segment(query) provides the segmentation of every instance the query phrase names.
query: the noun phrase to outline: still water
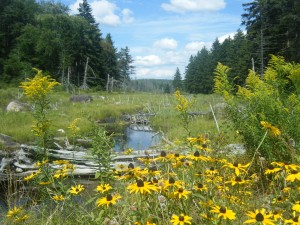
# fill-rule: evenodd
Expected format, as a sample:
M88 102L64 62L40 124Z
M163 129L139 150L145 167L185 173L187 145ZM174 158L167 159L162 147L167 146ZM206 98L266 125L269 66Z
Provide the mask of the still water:
M159 134L155 133L157 132L150 131L134 130L129 127L126 127L125 131L125 135L121 137L116 137L115 142L115 146L114 150L117 151L122 151L131 148L135 150L146 150L150 148L159 144L161 139Z

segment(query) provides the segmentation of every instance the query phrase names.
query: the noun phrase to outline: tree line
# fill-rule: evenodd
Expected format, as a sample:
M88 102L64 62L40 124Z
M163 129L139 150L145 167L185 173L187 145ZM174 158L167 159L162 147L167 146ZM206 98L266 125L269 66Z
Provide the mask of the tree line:
M230 80L235 86L239 85L243 87L249 68L259 74L263 74L271 55L279 55L284 57L287 62L300 62L300 30L300 0L255 0L251 2L243 4L244 12L241 16L242 20L241 24L245 26L245 32L239 29L233 37L226 38L221 44L217 38L213 43L211 49L204 47L195 55L191 56L185 70L185 75L184 80L181 80L181 75L177 68L173 81L177 84L175 87L184 89L188 92L193 93L213 93L213 87L214 71L219 61L231 68L229 75Z
M91 87L96 86L105 87L109 76L122 83L123 85L130 80L130 76L134 73L133 59L127 46L118 50L114 45L111 34L108 34L104 37L92 14L92 10L87 0L83 0L78 9L79 13L76 15L70 15L68 7L61 3L56 3L52 1L20 0L1 0L0 9L0 80L2 85L15 84L32 75L32 68L37 68L43 70L46 74L50 74L56 79L67 85L73 85L79 87Z

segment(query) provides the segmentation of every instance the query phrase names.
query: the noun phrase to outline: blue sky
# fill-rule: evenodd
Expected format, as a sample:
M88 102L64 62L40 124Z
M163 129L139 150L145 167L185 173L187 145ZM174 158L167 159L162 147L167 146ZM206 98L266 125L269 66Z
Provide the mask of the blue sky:
M241 28L241 15L243 12L242 4L251 0L88 0L93 10L93 14L100 27L103 37L110 33L114 42L115 47L119 49L128 46L132 55L136 69L136 74L132 75L132 79L148 78L163 79L173 79L177 66L183 76L190 57L195 54L205 45L209 50L211 45L218 36L220 42L230 35L233 36L237 29ZM71 13L78 13L77 9L81 0L57 0L69 6Z

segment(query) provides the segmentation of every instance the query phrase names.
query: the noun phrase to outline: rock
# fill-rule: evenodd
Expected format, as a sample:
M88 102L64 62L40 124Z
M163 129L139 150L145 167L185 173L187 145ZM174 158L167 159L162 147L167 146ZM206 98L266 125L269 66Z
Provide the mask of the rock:
M10 166L10 164L15 160L12 158L4 158L6 157L2 158L0 165L0 172L3 173L3 172L6 168L6 167Z
M25 111L29 110L30 106L28 104L19 102L20 101L15 100L13 101L12 101L7 105L6 110L6 111L11 112L16 112Z
M1 147L5 150L15 150L20 148L20 144L14 141L13 140L10 136L3 134L0 133L0 147Z
M245 146L242 144L230 144L226 146L225 149L229 152L235 154L245 154L246 152Z
M93 98L91 96L87 95L74 95L70 97L70 101L73 102L89 102L93 101Z

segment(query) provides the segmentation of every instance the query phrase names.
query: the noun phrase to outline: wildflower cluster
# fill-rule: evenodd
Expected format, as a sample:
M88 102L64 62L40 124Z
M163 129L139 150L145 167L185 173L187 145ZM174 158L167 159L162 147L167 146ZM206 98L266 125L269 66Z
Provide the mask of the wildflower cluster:
M32 131L38 138L38 145L44 150L40 154L40 158L47 157L46 145L49 139L50 121L46 116L46 112L50 107L50 103L48 97L49 92L56 86L60 84L48 76L44 75L41 70L35 69L37 73L34 78L27 80L29 81L22 82L20 87L23 89L25 94L33 104L33 111L34 121L32 127Z
M48 76L44 76L41 70L35 69L34 69L37 73L33 79L28 79L28 81L22 82L20 87L25 90L24 91L25 95L33 101L37 102L39 101L43 101L44 99L47 95L55 86L59 85L59 82L57 82L53 79Z
M177 102L176 109L179 113L180 118L183 123L183 126L186 131L188 133L188 137L190 135L189 124L190 121L189 120L188 110L193 106L193 100L189 100L185 97L183 96L179 90L176 90L174 94L176 98Z

